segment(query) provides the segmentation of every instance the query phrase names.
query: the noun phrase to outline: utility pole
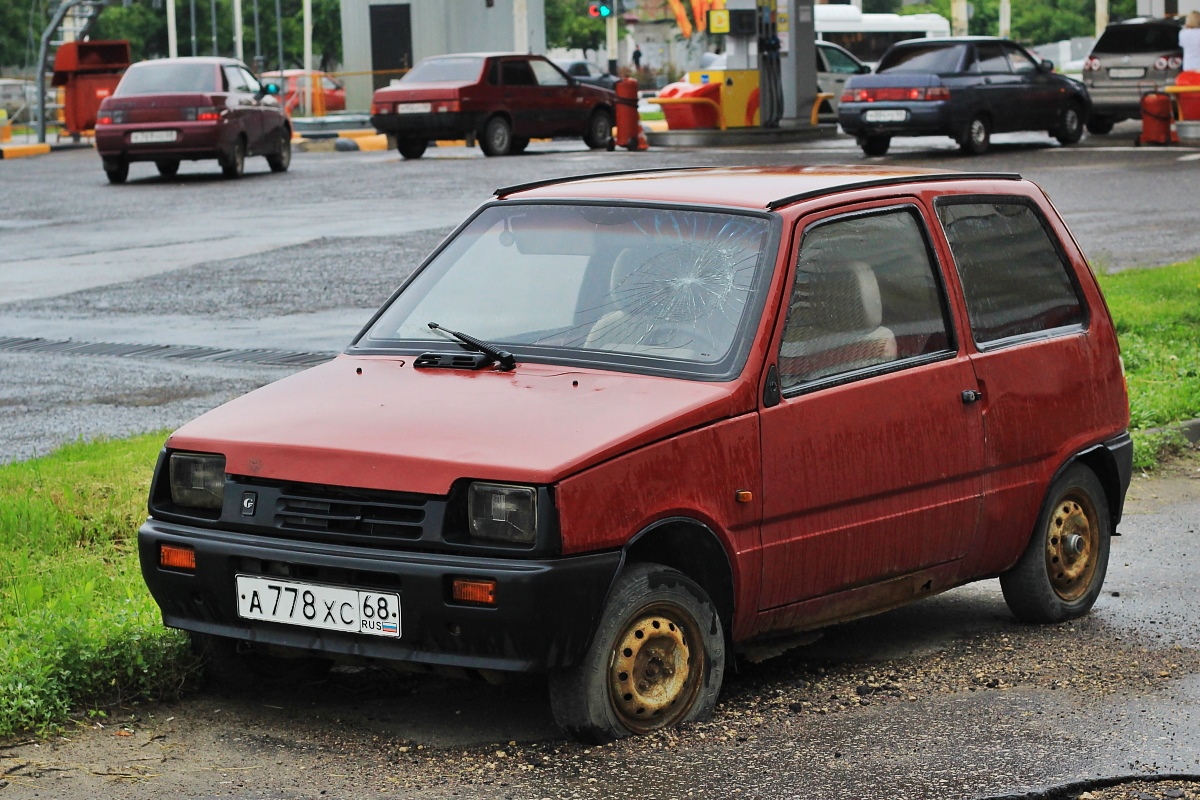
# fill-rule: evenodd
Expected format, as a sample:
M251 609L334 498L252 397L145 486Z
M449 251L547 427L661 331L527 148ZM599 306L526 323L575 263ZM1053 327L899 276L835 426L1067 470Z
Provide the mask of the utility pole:
M618 28L616 12L617 4L613 3L613 13L608 16L606 20L606 32L608 56L608 70L611 75L618 75Z
M189 0L190 6L190 20L191 42L191 54L193 57L197 55L197 37L196 33L197 25L196 0Z
M1011 24L1011 0L999 0L999 17L998 36L1006 38L1010 36Z
M173 58L178 57L177 26L176 25L176 0L168 0L167 5L168 48L168 57Z
M211 31L212 47L212 54L214 57L219 55L218 50L217 15L216 14L216 0L210 0Z
M953 36L963 36L968 34L968 5L967 0L951 0L951 31Z
M1095 0L1095 35L1098 39L1104 32L1109 23L1108 0Z
M528 21L528 9L527 0L513 0L513 51L525 54L529 52Z
M234 46L234 55L240 61L244 61L243 50L243 35L242 4L241 0L233 0L233 24Z
M307 116L312 116L314 82L312 58L313 35L312 16L312 0L303 0L303 52L304 68L307 74L307 80L305 90L305 112Z

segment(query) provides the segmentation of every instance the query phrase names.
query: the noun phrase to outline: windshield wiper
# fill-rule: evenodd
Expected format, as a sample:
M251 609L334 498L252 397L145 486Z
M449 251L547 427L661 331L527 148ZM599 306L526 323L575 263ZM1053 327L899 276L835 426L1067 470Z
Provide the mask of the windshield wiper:
M513 370L517 362L514 356L509 352L495 348L488 344L466 334L445 328L434 322L429 322L428 327L433 330L441 331L452 336L473 350L483 354L492 360L483 366L488 366L492 363L498 363L501 370L506 371Z

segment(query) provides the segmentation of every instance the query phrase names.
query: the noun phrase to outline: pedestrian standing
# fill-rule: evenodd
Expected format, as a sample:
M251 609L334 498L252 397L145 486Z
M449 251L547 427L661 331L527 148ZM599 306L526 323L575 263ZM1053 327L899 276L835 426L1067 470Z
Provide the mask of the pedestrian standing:
M1178 40L1183 53L1182 69L1185 71L1200 72L1200 11L1193 10L1187 15L1185 26L1180 30Z
M636 44L632 54L632 62L635 70L640 70L641 59L642 57L642 52Z

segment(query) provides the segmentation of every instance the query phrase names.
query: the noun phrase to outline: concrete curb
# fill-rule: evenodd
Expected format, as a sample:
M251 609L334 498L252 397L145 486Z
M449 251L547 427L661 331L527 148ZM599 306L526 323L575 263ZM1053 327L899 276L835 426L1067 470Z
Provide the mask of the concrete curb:
M4 160L48 154L51 150L51 145L43 143L41 144L30 144L0 145L0 159Z

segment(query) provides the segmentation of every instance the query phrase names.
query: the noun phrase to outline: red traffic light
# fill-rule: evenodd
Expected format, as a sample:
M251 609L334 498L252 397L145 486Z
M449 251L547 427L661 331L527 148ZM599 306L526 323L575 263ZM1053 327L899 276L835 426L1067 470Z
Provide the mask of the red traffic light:
M597 18L607 18L613 13L611 4L600 2L589 3L588 10L589 17Z

